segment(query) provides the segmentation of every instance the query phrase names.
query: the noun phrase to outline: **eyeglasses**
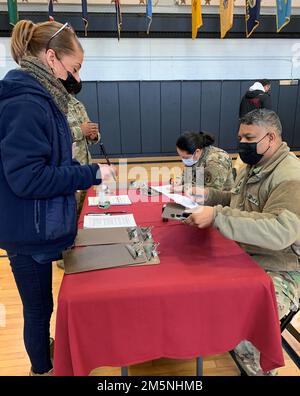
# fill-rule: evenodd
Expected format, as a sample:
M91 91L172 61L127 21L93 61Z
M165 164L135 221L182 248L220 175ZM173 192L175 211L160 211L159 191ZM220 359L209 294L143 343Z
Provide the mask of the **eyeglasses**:
M73 33L74 31L71 25L67 22L65 24L60 27L58 31L53 34L50 38L46 46L46 53L50 47L50 44L51 40L61 33L64 29L70 29Z

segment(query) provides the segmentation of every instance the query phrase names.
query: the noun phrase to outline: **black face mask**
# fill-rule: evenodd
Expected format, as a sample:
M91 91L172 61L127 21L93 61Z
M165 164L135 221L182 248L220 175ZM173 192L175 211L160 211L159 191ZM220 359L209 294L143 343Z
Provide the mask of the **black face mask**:
M258 154L257 151L257 144L265 138L268 134L268 132L262 139L257 142L249 143L245 143L239 142L238 148L238 152L242 161L247 164L252 165L256 165L263 157L270 147L269 145L268 149L262 154Z
M69 94L77 94L81 91L82 85L82 83L80 79L79 83L72 74L71 72L67 71L67 79L65 80L59 78L59 79Z

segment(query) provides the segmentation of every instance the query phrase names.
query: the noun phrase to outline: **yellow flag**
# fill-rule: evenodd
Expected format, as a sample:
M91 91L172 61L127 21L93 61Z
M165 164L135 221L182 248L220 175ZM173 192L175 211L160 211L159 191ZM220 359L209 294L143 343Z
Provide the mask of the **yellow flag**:
M197 36L198 29L202 26L203 22L202 21L202 13L201 0L192 0L191 4L192 8L192 39L195 39Z
M221 38L224 38L226 34L231 28L233 24L233 16L234 4L234 0L220 0L220 22Z

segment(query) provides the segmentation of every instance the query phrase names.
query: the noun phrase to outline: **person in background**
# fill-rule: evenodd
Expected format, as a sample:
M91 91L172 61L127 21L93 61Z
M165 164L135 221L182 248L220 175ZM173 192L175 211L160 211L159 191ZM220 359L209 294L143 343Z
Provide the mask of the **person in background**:
M91 162L91 156L87 145L95 144L99 142L100 138L100 134L98 124L91 122L88 115L84 105L75 97L75 93L70 95L68 107L68 122L71 130L73 141L73 158L78 161L81 165L90 164ZM81 90L77 90L76 95L79 91Z
M115 170L111 166L96 164L82 165L72 160L72 138L67 120L69 94L75 85L80 84L79 70L83 61L83 50L75 33L68 23L48 22L35 24L30 21L23 20L18 22L13 29L11 41L11 51L13 59L19 64L21 68L9 71L0 84L0 248L6 250L23 305L24 325L24 342L31 364L30 375L52 375L52 364L50 348L50 320L53 309L52 284L52 261L60 258L63 250L72 246L77 233L75 192L110 179Z
M173 191L182 192L185 184L195 186L207 186L212 187L218 190L230 190L234 182L233 178L232 165L231 159L228 153L221 149L214 146L213 147L214 139L212 135L202 132L199 133L187 131L180 136L177 141L176 144L177 153L181 158L186 168L181 176L171 180L171 184L173 187Z
M77 161L82 165L91 164L91 156L87 145L99 143L100 138L99 128L97 123L92 123L90 120L84 105L74 95L79 93L81 89L81 83L74 92L73 91L69 98L67 119L71 130L73 143L72 148L73 159ZM78 191L76 195L77 205L77 214L80 215L86 194L86 191Z
M257 81L262 84L264 88L265 93L267 93L270 97L271 89L271 81L267 79L264 79Z
M186 220L187 224L203 228L212 226L218 229L222 235L237 242L272 278L276 294L279 319L281 319L291 311L295 311L299 308L300 288L300 161L290 150L286 143L282 141L282 127L279 118L275 112L265 109L258 109L247 114L240 120L239 137L239 154L246 167L238 174L235 184L231 192L219 191L213 188L208 188L191 191L190 197L201 197L200 201L205 203ZM235 356L248 375L275 375L276 371L264 373L259 364L260 352L246 339L235 348Z
M240 118L249 112L256 109L264 108L272 110L270 92L271 88L271 84L269 80L263 79L265 80L260 80L254 83L249 89L243 97L240 104L239 115Z

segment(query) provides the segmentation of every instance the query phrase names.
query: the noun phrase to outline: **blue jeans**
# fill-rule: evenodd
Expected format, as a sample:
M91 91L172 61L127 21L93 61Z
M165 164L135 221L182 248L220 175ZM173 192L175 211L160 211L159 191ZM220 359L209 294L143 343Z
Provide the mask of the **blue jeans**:
M50 357L49 339L50 335L50 320L53 310L52 281L52 262L48 260L47 262L41 263L34 260L32 256L16 254L7 251L9 258L11 267L23 305L24 327L24 343L31 362L33 372L39 374L47 372L52 369L52 363Z

